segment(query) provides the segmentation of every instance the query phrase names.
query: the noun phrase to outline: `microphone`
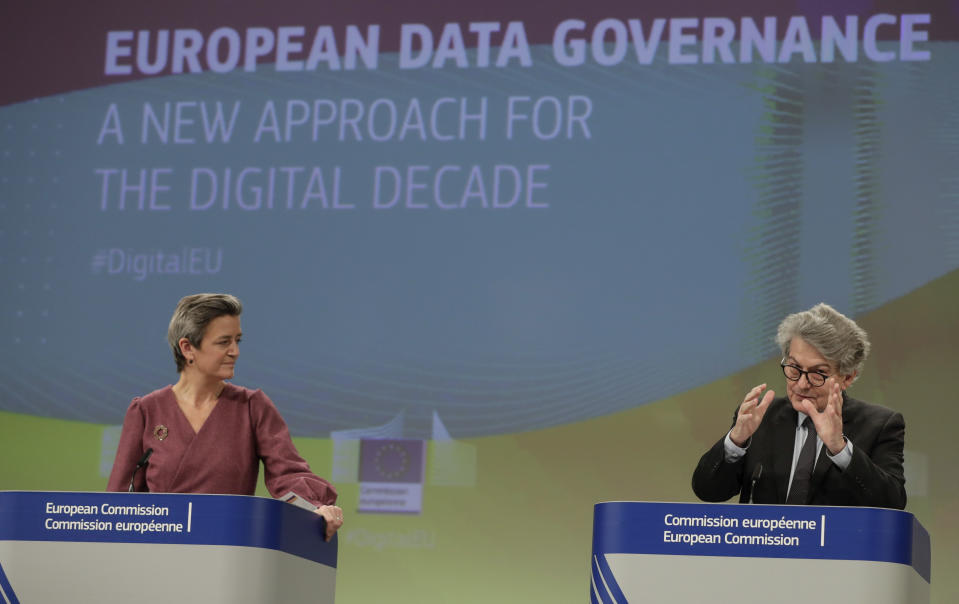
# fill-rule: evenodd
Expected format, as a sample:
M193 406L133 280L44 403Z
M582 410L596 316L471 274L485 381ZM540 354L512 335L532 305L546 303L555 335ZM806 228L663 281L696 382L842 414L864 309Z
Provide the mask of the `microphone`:
M751 479L749 503L754 503L754 489L757 482L761 477L763 468L761 463L755 466Z
M148 460L153 452L153 448L148 448L143 456L137 464L132 474L130 483L128 488L128 492L134 492L134 485L135 477L138 471L143 467L148 466Z

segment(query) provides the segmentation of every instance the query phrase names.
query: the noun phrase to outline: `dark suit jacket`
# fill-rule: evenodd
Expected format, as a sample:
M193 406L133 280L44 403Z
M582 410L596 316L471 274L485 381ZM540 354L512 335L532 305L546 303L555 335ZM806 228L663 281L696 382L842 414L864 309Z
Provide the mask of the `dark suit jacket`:
M843 471L827 457L828 450L822 446L811 480L808 505L864 506L903 509L906 503L905 482L903 470L904 420L900 413L852 398L843 393L843 433L853 445L853 456L848 467ZM752 437L745 455L734 463L725 462L724 437L702 456L692 478L693 490L701 500L713 502L726 501L738 493L740 502L748 502L753 494L753 502L761 504L785 504L793 455L797 414L786 397L772 401L759 427ZM751 483L756 467L762 464L761 477L756 481L755 492L751 494Z

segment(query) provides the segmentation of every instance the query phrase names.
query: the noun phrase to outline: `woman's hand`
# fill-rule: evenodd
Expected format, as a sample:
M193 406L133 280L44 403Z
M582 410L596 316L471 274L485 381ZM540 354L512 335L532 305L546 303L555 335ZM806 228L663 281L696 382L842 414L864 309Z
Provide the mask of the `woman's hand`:
M343 511L340 507L333 505L322 505L315 510L315 514L322 516L326 522L326 531L325 540L330 541L332 537L343 524Z

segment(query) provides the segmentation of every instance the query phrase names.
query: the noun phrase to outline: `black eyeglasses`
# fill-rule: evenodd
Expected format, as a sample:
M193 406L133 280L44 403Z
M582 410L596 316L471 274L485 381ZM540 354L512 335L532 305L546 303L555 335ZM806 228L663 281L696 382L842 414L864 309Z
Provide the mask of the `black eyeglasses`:
M808 383L815 388L824 385L829 377L828 375L814 371L806 371L795 365L791 364L785 364L785 357L781 362L782 371L787 379L791 381L799 381L802 376L805 375Z

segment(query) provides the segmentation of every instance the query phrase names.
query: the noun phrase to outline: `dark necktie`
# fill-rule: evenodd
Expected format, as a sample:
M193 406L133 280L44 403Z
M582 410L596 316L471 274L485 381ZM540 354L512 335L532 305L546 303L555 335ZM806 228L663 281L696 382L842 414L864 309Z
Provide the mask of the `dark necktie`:
M785 503L803 505L807 503L811 478L817 449L817 435L811 418L807 416L802 425L807 429L807 434L800 453L794 473L788 497Z

